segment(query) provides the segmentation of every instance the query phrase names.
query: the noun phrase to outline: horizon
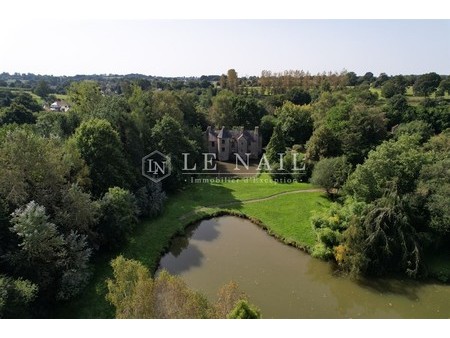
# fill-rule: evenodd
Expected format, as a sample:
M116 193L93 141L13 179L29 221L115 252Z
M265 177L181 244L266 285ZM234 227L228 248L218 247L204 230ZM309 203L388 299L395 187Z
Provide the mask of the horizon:
M0 72L57 76L94 75L123 75L135 74L157 77L199 77L203 75L220 75L233 67L241 77L260 76L262 71L282 72L286 70L303 70L315 74L326 72L352 71L361 76L370 71L376 76L382 73L393 75L401 74L405 75L435 72L442 75L449 74L450 47L443 42L450 32L450 20L444 20L198 20L68 21L57 20L50 22L41 20L21 23L11 35L5 30L0 30L0 36L9 49L0 56ZM50 42L43 43L43 38Z

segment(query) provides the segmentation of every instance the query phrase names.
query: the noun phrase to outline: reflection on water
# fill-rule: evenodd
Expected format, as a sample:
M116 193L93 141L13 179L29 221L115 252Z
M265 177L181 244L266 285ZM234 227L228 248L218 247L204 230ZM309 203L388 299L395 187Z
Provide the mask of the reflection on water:
M435 284L427 284L411 281L381 279L355 282L346 277L335 274L332 265L313 258L297 249L284 245L247 220L229 216L203 221L197 226L189 228L186 236L175 239L169 253L161 259L160 266L172 273L180 275L191 287L201 291L213 300L218 289L228 281L235 280L250 297L252 302L260 307L265 318L450 318L450 286Z

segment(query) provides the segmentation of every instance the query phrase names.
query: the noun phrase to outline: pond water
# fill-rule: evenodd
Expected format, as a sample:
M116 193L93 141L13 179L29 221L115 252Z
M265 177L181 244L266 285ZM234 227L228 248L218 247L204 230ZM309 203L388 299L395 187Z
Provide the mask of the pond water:
M188 230L186 236L175 238L169 252L161 259L160 268L181 276L189 286L204 293L211 301L215 300L218 289L231 280L236 281L242 290L246 292L252 302L260 308L264 318L450 318L450 286L431 283L384 279L362 282L356 282L347 277L340 276L334 273L332 264L315 259L297 249L283 244L249 221L228 215L204 221Z

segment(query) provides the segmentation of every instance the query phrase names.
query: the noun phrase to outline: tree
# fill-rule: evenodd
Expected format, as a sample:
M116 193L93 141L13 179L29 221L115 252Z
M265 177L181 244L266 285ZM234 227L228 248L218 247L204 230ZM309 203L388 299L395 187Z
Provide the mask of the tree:
M182 168L184 168L184 157L181 153L189 153L190 155L188 159L188 168L192 168L193 165L199 161L201 153L201 145L193 140L190 140L186 135L189 133L184 131L184 129L179 122L169 116L164 116L152 129L151 133L155 148L170 158L171 171L171 175L163 181L163 188L169 190L174 190L180 187L185 178L182 172Z
M17 209L13 214L11 220L12 225L11 230L19 237L19 245L20 251L13 255L12 260L30 280L35 281L42 289L48 289L54 282L54 277L58 270L58 262L64 249L64 238L58 231L56 225L50 222L44 208L33 201L32 201L23 208Z
M425 206L430 218L429 221L429 226L440 235L450 233L450 181L448 173L450 169L450 129L447 130L438 135L432 137L424 146L424 150L432 156L431 162L423 166L420 175L417 191L420 196L425 198Z
M21 124L31 124L35 123L35 118L31 110L27 109L24 105L16 103L17 102L13 102L10 106L4 110L4 112L0 118L0 124L10 124L14 123Z
M121 255L111 261L114 279L107 279L108 293L106 298L116 309L116 318L156 318L176 319L187 318L193 319L200 318L225 318L229 315L234 318L260 318L260 313L253 305L248 304L246 296L239 291L236 283L231 282L220 290L218 302L214 306L209 303L205 296L189 288L180 277L171 275L165 270L161 271L152 279L149 270L138 261L126 259ZM244 299L245 303L239 304Z
M0 194L9 204L11 212L16 208L21 207L29 201L33 200L51 210L60 201L60 194L66 184L68 179L72 178L76 181L77 172L82 169L83 163L78 170L73 165L80 158L75 154L68 155L57 139L48 139L37 136L28 128L16 128L4 129L4 133L0 133L0 162L2 169L0 173Z
M388 127L392 127L401 123L405 122L409 122L412 118L411 113L412 107L409 106L406 97L403 95L397 94L388 99L386 107L386 116L388 120Z
M313 170L311 179L311 183L320 186L324 188L328 194L332 194L335 191L337 191L343 186L351 172L352 167L347 161L345 156L340 156L342 157L325 158L316 163Z
M230 319L257 319L261 318L261 314L259 310L254 306L248 303L248 301L244 300L240 300L236 305L234 309L228 314L227 318Z
M10 318L12 319L25 318L29 316L28 309L31 302L36 298L38 287L34 284L27 280L20 279L14 279L5 275L0 275L0 318Z
M74 231L71 231L65 238L64 250L57 266L62 269L61 277L58 283L56 298L60 300L66 300L71 298L80 293L89 281L91 274L89 266L89 262L92 252L87 243L87 237L84 235L80 235Z
M55 206L55 221L65 233L69 233L75 231L80 234L87 236L90 244L96 248L98 248L97 239L98 235L95 230L97 224L100 216L100 207L98 202L92 200L92 196L88 193L82 191L82 189L76 184L72 184L68 190L63 191L60 204Z
M229 69L227 72L227 88L231 90L232 92L236 93L238 88L238 76L237 72L233 69Z
M279 161L279 154L282 153L284 154L286 150L285 137L282 131L282 128L280 123L278 123L275 127L274 131L266 148L266 154L267 158L271 164L275 163Z
M136 206L135 197L128 191L118 187L111 187L105 194L100 201L101 216L98 225L97 231L99 235L101 245L107 249L117 248L126 238L131 232L137 222L136 216L138 211Z
M172 91L161 91L153 93L153 105L152 109L155 116L155 120L158 121L164 117L167 116L171 117L180 123L183 123L184 115L181 109L181 101L179 97Z
M349 72L346 74L347 80L347 85L350 86L355 86L357 84L358 78L357 74L353 72Z
M340 141L334 134L334 132L324 125L313 131L312 137L308 141L306 145L307 150L306 155L306 159L313 161L318 161L323 158L328 157L332 157L341 155Z
M413 86L413 91L415 96L423 96L427 97L428 96L436 90L439 85L441 81L441 77L437 74L433 72L419 76Z
M42 98L46 98L51 92L51 89L47 82L43 80L40 80L34 88L33 91L34 93Z
M383 97L387 98L391 98L395 95L404 95L406 91L406 81L405 79L401 74L390 79L384 83L381 89L381 93Z
M128 183L130 176L129 168L124 156L123 147L118 134L107 120L93 119L83 122L77 129L71 140L75 145L81 156L90 168L89 176L92 182L92 192L94 196L100 196L112 186L128 187Z
M148 298L153 294L153 281L147 268L143 266L140 262L126 259L122 256L117 256L111 263L114 279L107 279L108 293L106 298L116 309L116 318L122 319L129 318L154 318L153 305L152 301Z
M450 94L450 77L448 77L444 79L440 82L438 89L441 91L442 95L443 96L446 92L449 96Z
M142 217L154 217L160 214L162 211L164 203L167 198L166 193L162 189L162 184L150 182L145 185L145 186L140 188L136 193L136 197L137 207L139 211L139 215Z
M230 281L230 282L226 284L220 288L217 294L217 299L214 305L214 316L217 318L226 318L233 310L236 306L238 302L242 300L247 302L247 296L239 288L238 284L234 281Z
M72 82L69 87L67 91L68 96L70 101L74 104L74 108L82 117L89 116L89 114L93 112L98 103L101 101L102 95L100 88L97 82L93 81L83 81L79 82Z
M375 80L374 75L372 72L366 72L362 79L363 79L363 81L368 83L369 84L370 84Z
M108 290L107 298L116 308L116 318L170 318L174 319L179 318L206 318L208 313L209 307L208 303L205 297L197 292L190 290L181 278L176 276L172 276L166 271L160 272L156 278L152 279L147 268L137 261L128 260L120 256L110 262L113 268L114 280L107 280Z
M231 126L242 126L245 128L249 129L259 125L261 119L265 112L263 108L255 98L238 96L234 96L232 100L232 119L229 121Z
M375 108L367 108L364 106L356 106L352 108L347 120L342 120L337 123L341 126L341 130L337 129L336 134L340 141L341 147L343 154L347 156L349 162L353 164L362 163L369 152L369 151L373 149L385 139L387 135L386 124L386 120L383 113L379 110Z
M25 92L22 92L16 96L13 101L13 103L24 106L25 108L33 112L37 112L42 111L42 107L29 93Z
M420 142L423 143L427 141L433 134L433 128L427 123L423 121L419 120L415 120L408 123L401 123L395 131L394 134L396 138L400 137L402 135L413 135L415 134L420 135Z
M368 158L362 165L358 165L347 181L344 188L349 194L359 200L370 202L382 197L390 187L395 186L398 194L401 195L414 192L416 187L418 177L423 164L427 162L427 158L423 153L419 147L420 139L418 135L407 136L405 135L396 140L391 140L383 143L374 150L370 152Z
M291 89L286 93L286 98L291 102L297 105L303 105L311 103L311 96L309 92L299 87L295 87Z
M214 125L219 128L223 126L233 126L233 104L234 94L227 90L221 90L218 95L213 98L212 103L209 114L209 118Z
M275 127L277 123L277 118L272 115L264 115L260 121L259 130L262 137L262 146L263 146L267 145L273 133Z
M420 237L408 212L409 207L405 196L401 197L396 191L396 187L387 189L384 196L369 204L360 223L354 222L345 234L345 240L347 252L344 262L350 270L360 274L373 275L382 275L388 272L399 271L406 273L410 277L417 277L421 271L423 265L422 250L420 243Z
M275 113L277 117L286 141L288 145L297 144L305 144L307 140L311 137L313 130L313 123L311 113L311 109L308 107L302 107L286 101L281 108L277 109Z
M385 73L380 73L380 74L377 78L374 83L374 87L378 88L378 87L382 86L385 82L389 80L389 76Z

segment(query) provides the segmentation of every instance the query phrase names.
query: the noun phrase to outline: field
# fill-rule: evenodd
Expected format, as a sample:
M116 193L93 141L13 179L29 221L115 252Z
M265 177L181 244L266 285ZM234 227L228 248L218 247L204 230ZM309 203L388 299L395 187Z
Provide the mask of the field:
M94 273L91 283L79 298L58 307L54 315L63 318L110 318L114 316L113 309L105 300L106 289L105 280L112 275L108 262L117 255L122 253L125 257L136 259L144 263L152 272L157 269L160 256L168 247L173 236L182 233L187 225L209 216L224 213L243 215L266 227L268 232L285 242L307 250L315 243L315 235L309 221L312 211L327 207L329 203L320 191L305 183L282 184L268 183L247 183L244 179L236 182L221 183L191 184L183 191L169 198L164 211L162 215L156 219L139 224L134 234L120 252L103 256L96 260ZM262 179L269 179L263 175Z
M420 104L425 98L422 96L414 96L412 86L408 87L407 87L406 91L405 96L408 102L411 106L416 106ZM376 88L370 87L370 91L374 93L377 93L380 101L386 101L386 100L381 94L381 88ZM446 91L445 96L441 97L447 101L450 101L450 95ZM429 97L434 98L435 98L435 94L434 93Z

